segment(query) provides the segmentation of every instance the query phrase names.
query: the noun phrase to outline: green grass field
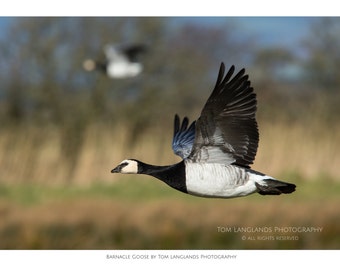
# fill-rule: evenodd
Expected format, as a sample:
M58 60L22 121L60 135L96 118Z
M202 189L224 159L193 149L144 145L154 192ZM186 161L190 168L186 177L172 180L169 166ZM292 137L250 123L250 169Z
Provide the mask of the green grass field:
M247 197L228 200L200 198L183 194L169 188L159 181L145 176L123 176L111 184L97 184L86 187L72 187L62 186L54 187L39 185L0 185L0 249L7 249L338 249L340 241L340 218L339 199L340 184L329 179L316 179L311 182L296 178L297 191L291 195L267 197L256 194ZM303 228L321 228L322 232L305 232Z

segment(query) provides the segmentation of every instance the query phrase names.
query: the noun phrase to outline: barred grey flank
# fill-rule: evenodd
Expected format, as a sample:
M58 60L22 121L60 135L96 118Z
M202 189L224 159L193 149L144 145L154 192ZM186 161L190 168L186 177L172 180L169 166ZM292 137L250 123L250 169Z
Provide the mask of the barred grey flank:
M244 185L249 179L249 175L244 168L233 166L227 166L227 170L228 170L230 176L232 176L234 181L236 182L232 183L236 186Z

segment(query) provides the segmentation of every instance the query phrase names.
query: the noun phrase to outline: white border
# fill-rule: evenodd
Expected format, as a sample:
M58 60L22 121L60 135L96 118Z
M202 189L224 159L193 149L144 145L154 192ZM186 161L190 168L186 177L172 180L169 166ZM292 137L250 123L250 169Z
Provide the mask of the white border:
M249 251L241 250L170 250L166 251L162 250L151 250L147 251L137 250L113 250L81 251L77 250L73 251L30 250L20 251L0 251L0 257L1 265L5 265L7 269L25 269L29 266L33 266L35 270L72 269L80 269L80 267L87 269L139 269L173 269L176 267L185 267L205 269L211 269L217 267L221 267L221 269L249 269L254 270L259 269L263 270L270 269L280 270L295 269L299 266L305 267L313 266L313 269L323 269L328 266L333 266L338 264L338 259L340 254L340 250L330 250L326 251L314 250L285 250L281 251L273 250L253 250ZM109 255L121 255L121 258L109 258ZM182 256L191 255L196 258L189 259Z
M278 250L239 250L235 251L215 250L187 250L183 251L177 250L162 251L158 250L144 251L126 250L112 251L108 250L102 251L83 251L19 250L2 250L0 254L1 265L5 265L7 269L24 269L31 265L35 270L58 269L78 269L83 266L87 269L130 269L134 266L139 268L144 267L150 269L162 267L162 269L172 269L177 266L183 267L187 266L191 268L197 266L210 268L220 266L224 269L259 269L263 270L276 268L274 270L313 266L313 269L324 268L331 265L337 265L340 252L339 250L313 250L309 251L303 250L282 251ZM177 0L168 2L147 0L141 1L123 1L117 6L117 1L106 1L102 0L90 1L67 1L63 0L51 2L37 1L18 1L12 0L2 4L0 16L338 16L339 12L335 1L326 0L321 2L311 1L294 1L290 0L278 2L270 1L230 1L214 0L206 1L202 4L198 1ZM170 256L175 254L197 254L201 255L222 254L236 255L236 259L161 259L159 255L166 255ZM155 256L155 259L107 259L108 254L142 255Z
M50 1L33 0L29 1L21 0L6 1L1 5L0 16L338 16L339 14L337 2L333 0L315 1L309 1L305 0L295 1L291 0L279 1L260 0L254 1L250 0L236 1L212 0L207 1L187 0L158 1L156 0L118 0L114 1L110 0L97 0L95 1L83 0L72 1L68 0Z

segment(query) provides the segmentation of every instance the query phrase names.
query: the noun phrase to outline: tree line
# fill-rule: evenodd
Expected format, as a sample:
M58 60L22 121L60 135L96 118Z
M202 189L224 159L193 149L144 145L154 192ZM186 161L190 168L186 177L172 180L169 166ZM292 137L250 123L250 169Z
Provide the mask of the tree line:
M299 56L298 52L282 47L263 48L256 46L256 37L244 36L236 24L226 17L225 23L214 24L210 23L194 23L189 21L178 23L178 18L159 18L155 17L121 18L45 18L13 18L12 22L0 39L0 55L2 60L0 64L0 100L1 104L0 119L2 126L25 125L54 125L71 129L81 130L91 123L105 123L109 125L119 122L130 123L132 130L144 131L155 122L161 124L163 119L176 112L197 115L215 82L220 62L224 61L228 65L235 64L238 69L246 67L262 102L260 116L280 114L279 108L284 104L291 119L303 117L302 110L315 112L316 104L322 108L319 114L327 119L333 119L339 115L338 110L340 75L338 66L340 62L340 20L336 18L318 18L311 24L309 33L300 45L304 52L304 56ZM103 57L102 48L104 44L124 43L145 43L150 49L142 59L145 67L144 73L135 78L120 80L113 80L100 73L87 73L82 68L82 61L89 57L98 58Z

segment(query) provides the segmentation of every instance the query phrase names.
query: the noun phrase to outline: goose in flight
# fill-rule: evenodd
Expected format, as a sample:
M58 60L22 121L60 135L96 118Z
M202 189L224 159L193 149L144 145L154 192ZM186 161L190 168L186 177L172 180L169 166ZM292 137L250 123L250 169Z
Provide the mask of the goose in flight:
M258 128L255 116L257 105L256 94L254 93L244 69L233 76L235 69L233 65L225 75L225 67L222 62L216 84L201 113L200 117L189 125L189 121L186 116L181 122L179 117L175 115L172 146L174 153L182 158L180 162L172 165L164 166L157 166L148 164L135 159L125 159L111 171L112 173L141 174L149 175L159 179L175 189L192 195L204 197L230 198L244 196L257 192L262 195L275 195L291 193L295 191L296 185L278 180L265 174L251 169L250 166L254 161L258 146L259 137Z
M126 46L118 45L115 46L111 45L106 45L104 48L104 52L106 60L101 62L102 61L95 61L91 59L86 59L83 63L83 67L86 71L90 71L97 70L105 73L108 77L116 79L121 79L134 77L141 73L143 69L142 63L138 61L138 56L146 51L146 46L141 44L140 44Z

